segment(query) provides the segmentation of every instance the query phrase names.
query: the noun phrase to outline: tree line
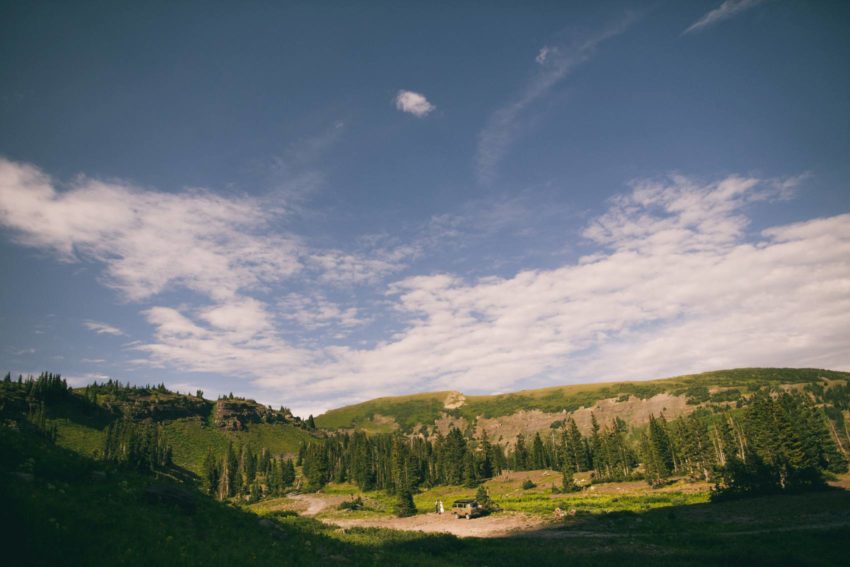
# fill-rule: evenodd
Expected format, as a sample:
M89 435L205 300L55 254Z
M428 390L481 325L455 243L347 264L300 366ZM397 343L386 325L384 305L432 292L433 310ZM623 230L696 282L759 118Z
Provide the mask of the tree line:
M436 485L463 485L472 487L506 469L515 470L551 469L562 472L562 491L576 490L574 473L589 471L593 482L645 479L651 486L661 486L674 476L715 483L718 493L726 495L800 489L824 484L824 474L847 471L847 458L827 416L807 394L763 391L754 394L738 407L703 408L669 421L662 415L650 417L647 425L632 429L619 417L603 428L592 415L590 432L583 434L572 417L558 423L547 435L535 434L530 442L521 433L510 448L490 441L485 437L479 440L467 437L455 427L446 434L407 437L399 434L366 435L362 432L336 434L301 445L296 463L302 466L307 489L317 490L329 482L352 482L364 490L381 489L398 494Z

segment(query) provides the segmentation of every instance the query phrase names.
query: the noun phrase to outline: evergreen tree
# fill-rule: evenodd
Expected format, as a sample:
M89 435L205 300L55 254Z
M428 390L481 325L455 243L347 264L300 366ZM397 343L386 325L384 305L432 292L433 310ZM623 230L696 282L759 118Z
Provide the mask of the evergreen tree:
M292 459L287 459L283 464L282 473L281 475L283 486L288 487L293 485L295 481L296 475L295 467Z
M571 459L566 459L562 465L562 491L566 493L576 490L577 486L574 480L575 466Z
M480 484L478 488L475 499L478 502L479 506L483 511L487 512L491 511L494 507L494 505L487 489L484 484Z
M651 486L659 486L672 474L672 459L669 440L665 429L661 422L651 414L647 431L643 436L641 444L646 480Z
M464 455L463 466L463 484L467 487L473 487L477 484L476 469L473 454L468 448Z
M218 487L220 473L218 461L213 454L212 448L209 448L204 462L203 469L204 473L203 480L203 489L207 494L214 495Z
M395 514L399 517L407 517L415 515L417 511L413 500L412 493L409 489L404 489L398 495L395 507Z
M303 461L303 473L308 483L309 490L319 490L328 482L329 478L330 467L327 454L323 445L319 443L310 443L307 447Z
M538 431L533 439L531 455L531 468L536 469L542 469L546 467L545 451L542 440Z
M512 461L512 469L523 471L529 469L529 456L525 444L525 440L523 434L517 434Z

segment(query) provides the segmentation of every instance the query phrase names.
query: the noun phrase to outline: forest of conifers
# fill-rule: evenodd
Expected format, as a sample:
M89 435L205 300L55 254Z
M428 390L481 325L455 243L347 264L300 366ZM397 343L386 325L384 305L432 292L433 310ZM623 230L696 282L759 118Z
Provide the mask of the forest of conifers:
M669 421L663 416L651 417L647 426L631 428L619 418L602 427L594 417L591 433L583 436L573 419L567 419L545 435L537 434L530 440L520 434L510 446L467 436L454 427L445 435L419 435L348 433L333 434L302 445L294 465L304 467L300 489L317 490L329 482L352 482L364 490L384 490L401 495L435 485L474 485L505 470L553 469L562 473L561 491L577 490L573 477L576 472L591 471L593 482L645 479L652 486L662 485L673 475L716 483L716 497L806 489L824 485L825 475L847 471L847 462L840 440L833 435L827 415L812 400L812 394L762 390L735 407L702 409ZM240 493L256 495L283 490L296 480L290 472L282 483L283 468L290 469L293 463L243 448L240 458L233 451L218 465L210 457L207 485L214 494L213 485L227 477L232 486L216 491L221 496Z
M648 424L633 428L620 419L601 425L593 417L591 430L584 435L571 418L553 423L550 430L529 439L520 434L510 443L474 437L454 427L446 434L416 435L315 432L313 439L301 445L296 455L274 455L266 448L230 444L222 455L208 450L201 479L205 491L221 499L239 496L254 500L291 489L318 490L330 482L352 482L364 490L384 490L404 497L420 488L438 485L463 485L471 487L506 470L552 469L561 472L562 481L556 490L575 491L574 473L590 471L592 483L644 479L652 486L661 486L672 476L714 482L717 498L820 487L830 474L848 471L846 450L827 411L840 416L850 403L850 392L846 386L831 387L827 393L813 384L797 392L765 388L732 404L708 406L668 421L663 415L650 417ZM108 424L100 459L141 469L171 466L171 448L160 426L149 420L118 419ZM36 379L13 382L7 374L3 387L19 389L29 408L29 420L49 438L55 438L56 430L45 421L45 406L71 396L81 403L96 404L91 388L76 396L58 375L44 373Z

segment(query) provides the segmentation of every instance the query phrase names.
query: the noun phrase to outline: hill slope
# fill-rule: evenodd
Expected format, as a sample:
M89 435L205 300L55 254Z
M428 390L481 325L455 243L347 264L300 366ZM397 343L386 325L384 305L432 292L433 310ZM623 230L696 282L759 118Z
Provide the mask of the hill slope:
M763 387L806 388L819 392L837 386L846 388L850 380L850 373L816 369L762 368L747 368L718 371L646 381L584 384L552 387L497 395L465 396L458 392L438 392L377 399L329 411L315 419L319 427L329 429L364 429L368 431L385 431L397 429L407 432L445 430L454 425L480 436L485 430L491 439L509 441L518 433L527 434L558 427L560 421L571 416L585 432L591 427L591 413L601 424L618 417L632 425L640 425L646 422L650 414L664 414L669 418L688 413L699 407L712 404L734 404L739 398Z
M103 449L108 425L124 418L137 422L155 422L161 427L172 450L174 464L196 474L201 474L204 458L211 448L216 455L223 454L229 442L238 447L248 443L256 450L266 448L273 455L295 453L302 442L314 437L300 420L285 409L275 410L251 400L239 398L225 398L215 401L169 391L162 387L131 388L111 383L77 389L52 399L44 407L47 426L56 426L56 444L88 457L98 455ZM24 390L13 383L0 383L0 418L20 419L32 411L32 401L27 399Z

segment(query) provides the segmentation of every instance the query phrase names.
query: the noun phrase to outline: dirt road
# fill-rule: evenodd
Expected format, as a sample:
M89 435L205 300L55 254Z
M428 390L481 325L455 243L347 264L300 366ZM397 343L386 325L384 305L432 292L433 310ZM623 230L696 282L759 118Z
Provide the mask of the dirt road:
M539 530L544 528L550 523L543 519L519 513L503 513L469 520L455 519L453 515L429 513L406 518L385 517L379 518L319 518L322 522L342 528L361 527L380 527L401 530L435 533L449 533L463 537L498 537ZM335 508L346 497L325 495L302 494L289 496L289 500L296 500L299 513L308 516L315 516L324 511Z
M502 513L490 516L475 518L470 520L462 519L456 519L450 514L443 514L427 513L405 518L335 519L322 519L326 523L336 525L342 528L359 527L379 527L399 530L418 531L432 533L448 533L462 537L501 537L544 529L550 523L542 519L523 514L513 513Z

